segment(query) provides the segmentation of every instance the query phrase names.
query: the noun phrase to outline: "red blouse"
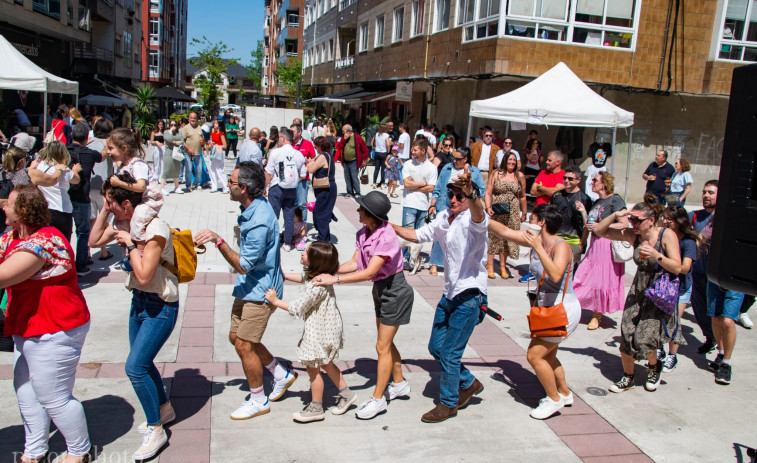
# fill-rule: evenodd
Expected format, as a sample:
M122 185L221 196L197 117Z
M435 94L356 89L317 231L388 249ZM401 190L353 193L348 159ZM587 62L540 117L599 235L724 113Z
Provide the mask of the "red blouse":
M29 279L7 288L8 302L4 332L6 336L17 335L29 337L73 329L89 322L90 316L86 301L78 284L71 245L58 230L52 227L43 227L25 239L19 239L16 230L11 230L0 237L0 264L15 252L22 251L29 252L44 259L45 263L40 271Z
M210 137L211 135L212 142L217 145L223 145L222 139L221 138L223 134L220 132L211 132Z

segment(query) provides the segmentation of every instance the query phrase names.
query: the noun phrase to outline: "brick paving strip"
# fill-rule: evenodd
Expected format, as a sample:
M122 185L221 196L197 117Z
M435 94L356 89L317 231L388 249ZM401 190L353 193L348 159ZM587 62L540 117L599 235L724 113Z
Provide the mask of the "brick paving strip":
M200 463L210 461L211 417L211 400L214 377L235 376L244 377L240 362L213 362L213 346L215 295L215 286L234 284L236 274L218 273L199 273L189 285L184 310L176 362L155 364L165 378L172 378L170 398L178 417L170 427L169 446L159 455L167 461L191 461ZM649 462L653 461L574 393L575 404L571 407L564 407L560 414L544 421L550 428L579 458L588 463L615 462L622 458L623 463ZM468 344L481 358L463 361L472 371L486 371L509 387L517 400L534 408L545 393L527 360L525 351L498 327L487 318L475 330ZM442 293L443 277L424 274L406 276L409 282L431 307L435 307ZM89 363L78 365L77 378L125 378L124 363ZM437 361L426 359L403 359L403 366L407 372L440 372ZM354 201L339 196L337 206L356 228L360 228ZM109 273L91 273L81 281L117 283L123 282L123 274L117 271ZM364 364L358 366L352 361L339 361L340 367L346 373L374 374L375 370ZM12 365L0 365L0 380L13 379ZM507 280L496 279L489 282L490 286L516 286L515 277ZM296 361L292 366L302 372L306 369Z

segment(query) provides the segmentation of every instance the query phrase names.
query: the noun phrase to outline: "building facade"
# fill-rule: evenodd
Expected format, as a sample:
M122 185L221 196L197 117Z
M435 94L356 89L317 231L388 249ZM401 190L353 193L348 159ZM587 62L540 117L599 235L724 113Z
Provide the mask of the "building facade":
M261 81L261 93L273 101L280 101L286 98L284 91L277 81L276 76L276 70L279 65L284 64L289 60L303 59L303 17L305 0L265 0L263 51L263 73Z
M259 89L256 88L253 81L248 79L246 68L242 65L237 64L227 65L226 72L222 74L222 82L217 86L220 93L219 106L224 106L228 104L234 104L241 105L253 102L259 95ZM186 66L186 75L183 88L186 88L188 94L199 102L200 100L198 91L194 86L194 79L203 73L203 70L189 63Z
M632 181L639 177L657 149L666 148L674 157L687 157L694 166L695 181L717 177L732 70L737 66L757 61L757 2L745 0L703 0L687 3L659 0L307 0L305 10L305 42L303 84L312 86L325 103L321 110L350 112L360 118L376 112L416 124L426 120L453 125L461 137L467 133L469 101L489 98L518 88L562 61L603 97L636 114L633 139L626 131L619 132L615 147L616 177L626 177L625 165L630 151ZM517 145L527 132L502 121L473 120L472 134L485 123L513 136ZM585 129L584 145L610 137L605 130ZM531 126L522 129L538 129L543 140L554 141L558 128ZM327 96L352 90L358 98Z
M187 25L187 0L147 0L142 3L142 34L145 39L141 43L142 64L141 69L141 81L150 82L158 86L168 85L182 90L186 73Z

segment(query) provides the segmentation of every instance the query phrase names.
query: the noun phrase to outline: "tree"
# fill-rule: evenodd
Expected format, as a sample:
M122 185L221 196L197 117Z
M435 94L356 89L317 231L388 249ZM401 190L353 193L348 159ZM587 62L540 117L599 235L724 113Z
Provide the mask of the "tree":
M264 49L262 40L258 40L256 47L251 53L251 63L246 67L247 73L247 79L253 82L256 89L260 89L263 71L263 65L262 67Z
M297 97L298 89L298 85L301 81L302 75L302 61L298 58L290 58L283 64L279 64L274 72L277 80L277 85L283 87L284 93L288 97L287 107L291 108L294 107ZM301 87L301 100L310 98L312 91L309 87Z
M152 86L144 85L136 89L136 102L134 110L134 120L137 128L142 136L142 140L149 139L150 134L155 126L156 121L155 112L157 105L155 97L155 90Z
M201 72L194 80L194 84L198 91L198 95L206 111L210 113L218 106L218 101L221 94L219 87L223 82L223 74L226 73L228 65L240 64L237 59L225 59L221 56L234 51L222 42L214 43L210 41L207 37L203 36L202 41L196 38L192 38L191 45L198 47L202 47L197 56L189 59L190 64L202 70Z

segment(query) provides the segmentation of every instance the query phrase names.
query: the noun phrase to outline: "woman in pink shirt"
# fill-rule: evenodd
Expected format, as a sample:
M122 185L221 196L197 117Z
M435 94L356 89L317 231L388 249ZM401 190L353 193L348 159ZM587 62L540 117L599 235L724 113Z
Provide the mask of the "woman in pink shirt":
M377 381L373 395L359 406L356 414L358 419L370 419L387 410L387 400L409 396L411 389L409 384L403 377L401 366L401 356L393 342L399 326L409 323L415 293L405 279L403 271L403 261L400 243L394 230L387 222L391 203L385 194L377 191L373 191L362 197L357 198L359 219L365 226L357 232L356 251L351 260L341 265L336 276L330 275L317 275L313 280L317 286L359 282L370 280L373 284L373 296L378 332L376 347L378 356ZM387 386L391 375L393 382Z

